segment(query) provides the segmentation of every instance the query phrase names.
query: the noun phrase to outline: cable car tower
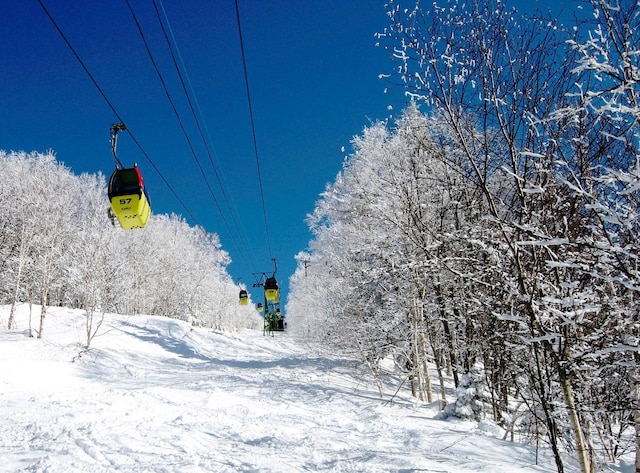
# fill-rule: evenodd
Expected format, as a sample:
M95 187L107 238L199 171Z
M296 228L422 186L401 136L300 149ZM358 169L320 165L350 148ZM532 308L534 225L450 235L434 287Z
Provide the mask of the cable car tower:
M127 130L123 123L112 124L110 129L111 135L111 147L116 167L109 180L108 187L108 196L110 203L109 216L114 224L116 219L124 230L129 230L137 228L144 228L147 224L151 214L151 207L142 176L135 162L132 168L125 168L116 153L118 131Z
M273 337L273 332L278 331L284 331L287 325L280 308L280 293L276 277L277 267L276 259L272 257L271 244L261 168L258 150L254 116L251 97L244 44L242 32L240 13L238 5L238 0L236 0L235 5L237 24L244 75L248 109L252 133L257 174L259 184L267 245L269 249L269 254L274 264L274 270L270 277L265 273L253 273L256 280L252 287L264 287L264 305L258 302L258 311L263 314L264 322L264 334L270 333Z
M256 280L252 287L264 287L264 305L258 302L258 311L263 314L264 324L263 334L269 334L273 335L273 332L285 330L287 324L285 318L282 314L280 307L280 291L276 277L277 267L277 261L273 257L274 266L274 270L271 274L271 276L267 276L267 273L253 273Z

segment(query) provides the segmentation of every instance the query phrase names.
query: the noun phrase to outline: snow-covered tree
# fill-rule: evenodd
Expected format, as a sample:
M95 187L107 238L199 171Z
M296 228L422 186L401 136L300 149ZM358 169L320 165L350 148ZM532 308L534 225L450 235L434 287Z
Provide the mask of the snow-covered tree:
M514 329L527 356L519 369L528 381L521 393L532 393L526 402L538 402L559 471L563 469L559 446L563 440L576 450L584 472L595 469L591 409L579 403L593 397L594 377L625 364L634 367L637 342L637 322L635 270L637 259L637 159L637 41L632 33L638 27L638 2L593 2L594 21L578 23L575 29L564 29L543 16L527 17L506 6L504 2L435 2L427 12L419 1L409 8L400 1L389 2L390 27L380 38L399 61L398 74L412 96L432 106L445 121L464 156L461 168L483 193L487 225L502 241L505 268L510 268L502 303L493 307L499 319L515 322ZM560 413L565 413L573 431L573 439L558 438ZM565 408L558 413L556 398L559 391ZM631 399L630 394L622 392L620 399ZM607 416L618 416L614 409Z
M237 300L238 289L227 274L228 255L221 247L218 236L190 226L177 216L155 215L146 229L137 231L125 232L111 225L107 217L108 204L104 177L100 175L74 175L50 153L45 154L1 151L0 176L5 184L0 190L0 203L5 210L0 217L0 253L3 257L0 290L0 299L14 306L20 302L37 303L42 308L38 336L42 337L47 305L52 304L83 308L87 313L86 336L87 348L95 335L106 312L164 315L219 329L236 329L258 326L259 317L252 307L239 307ZM9 328L14 328L13 309L8 320Z

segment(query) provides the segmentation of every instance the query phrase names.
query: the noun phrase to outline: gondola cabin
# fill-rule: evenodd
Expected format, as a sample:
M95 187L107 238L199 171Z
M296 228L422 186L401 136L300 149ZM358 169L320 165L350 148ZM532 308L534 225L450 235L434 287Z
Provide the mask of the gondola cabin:
M265 280L264 287L265 295L265 299L270 302L279 303L279 296L278 285L277 281L275 277L270 277Z
M280 309L281 308L277 308L275 312L276 317L277 329L279 331L283 331L286 329L286 325L287 325Z
M262 313L264 309L262 303L258 303L257 306L257 308L258 312Z
M248 292L245 290L240 290L239 297L240 306L241 305L248 305L249 301Z
M111 176L108 185L108 195L113 213L121 226L125 230L129 230L137 228L144 228L148 223L151 213L151 207L140 171L136 165L132 168L124 168L116 169Z

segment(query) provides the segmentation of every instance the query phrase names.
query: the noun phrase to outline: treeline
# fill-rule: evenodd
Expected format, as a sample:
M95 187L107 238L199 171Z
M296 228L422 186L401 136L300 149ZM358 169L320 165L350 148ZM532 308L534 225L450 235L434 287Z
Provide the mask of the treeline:
M445 415L494 420L510 436L526 436L536 443L542 440L553 450L558 472L564 471L566 451L576 456L584 473L589 473L635 449L639 472L640 412L640 300L640 168L640 37L640 5L630 1L582 3L594 14L566 30L544 15L522 16L502 2L435 2L429 11L391 1L388 6L391 25L379 38L399 63L398 76L415 101L394 123L375 123L354 139L354 150L333 183L322 194L308 222L314 236L307 252L300 253L286 308L294 330L330 345L355 350L383 386L382 367L390 358L409 381L416 398L431 402L441 398ZM451 401L444 387L447 375L459 390Z
M257 313L250 306L240 307L237 300L238 288L227 274L228 254L222 250L218 236L206 232L200 227L191 227L179 216L154 215L145 229L126 232L111 224L107 214L108 204L105 176L88 174L75 175L51 154L0 151L0 268L0 303L12 305L8 323L9 330L15 327L14 310L17 303L31 303L41 306L39 317L29 329L34 336L43 337L46 306L55 305L87 310L87 346L97 327L99 318L108 312L124 314L150 314L182 319L198 325L220 329L232 329L261 326Z

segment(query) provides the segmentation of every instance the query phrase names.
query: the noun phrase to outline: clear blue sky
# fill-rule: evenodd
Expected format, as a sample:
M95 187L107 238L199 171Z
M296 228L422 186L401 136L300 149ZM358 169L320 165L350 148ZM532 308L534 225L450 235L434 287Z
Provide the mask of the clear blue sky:
M81 2L42 0L120 116L200 225L210 232L218 233L233 262L228 269L231 276L251 285L253 272L272 271L273 267L267 241L245 84L234 0L157 0L158 7L165 9L210 137L209 146L235 213L230 213L180 85L151 1L130 1L224 216L218 211L155 71L125 0ZM294 254L305 249L310 238L304 219L327 182L333 180L350 148L350 140L372 121L400 112L405 101L402 90L378 78L379 73L389 73L395 65L373 36L388 24L383 0L269 0L239 0L239 4L272 253L278 261L278 279L284 286L295 268ZM19 3L0 2L1 73L0 78L0 150L52 151L76 174L100 171L108 177L114 167L109 145L109 128L117 119L36 0ZM195 224L127 134L119 138L118 155L126 165L137 161L144 175L155 213L179 213ZM240 223L246 239L228 233L227 224L235 232L234 218Z
M157 5L165 9L190 80L210 138L208 144L228 197L224 198L180 85L151 1L130 1L222 212L218 211L155 71L125 0L66 1L42 0L120 116L186 206L188 214L126 133L121 136L118 149L121 160L128 165L138 161L146 182L155 213L176 213L218 235L233 261L228 269L231 276L251 286L254 272L272 271L271 255L278 259L278 278L284 289L295 268L294 254L305 249L311 237L304 221L326 183L333 180L350 148L350 140L371 122L400 113L406 102L402 89L377 77L393 70L395 64L381 47L376 47L375 33L383 30L388 23L383 0L239 0L240 10L272 254L268 248L245 83L234 0L156 0ZM108 177L114 168L109 142L109 126L118 120L48 18L36 0L0 3L0 150L53 151L75 174L100 171ZM241 223L241 236L237 234L235 222Z

